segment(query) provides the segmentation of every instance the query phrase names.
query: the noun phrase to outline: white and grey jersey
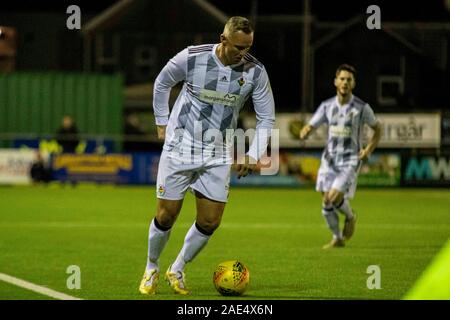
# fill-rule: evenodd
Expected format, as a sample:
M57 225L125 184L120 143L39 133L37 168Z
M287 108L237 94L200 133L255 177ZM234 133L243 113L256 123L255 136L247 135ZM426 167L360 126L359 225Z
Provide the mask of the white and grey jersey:
M212 143L202 136L209 129L215 129L222 133L224 138L226 129L236 129L239 113L248 98L252 97L257 119L256 129L272 129L275 121L274 108L274 101L267 73L263 65L250 54L246 54L239 64L224 66L215 53L218 44L207 44L209 45L191 46L183 50L170 60L157 77L154 86L153 106L157 125L167 125L164 149L168 151L178 148L187 141L191 141L191 147L202 150ZM254 139L250 148L249 155L258 160L266 150L268 139L268 134L262 139ZM184 82L182 89L174 105L169 117L169 96L171 88L181 81ZM177 134L180 130L184 132L184 137L189 139L183 139ZM230 145L226 144L224 149L229 149Z
M327 160L332 166L348 166L346 165L356 166L359 164L358 157L359 152L362 147L362 134L364 123L372 127L376 124L377 120L371 107L358 97L352 96L347 104L340 106L336 96L322 102L308 124L316 128L322 124L328 124L328 140L323 155L323 160Z

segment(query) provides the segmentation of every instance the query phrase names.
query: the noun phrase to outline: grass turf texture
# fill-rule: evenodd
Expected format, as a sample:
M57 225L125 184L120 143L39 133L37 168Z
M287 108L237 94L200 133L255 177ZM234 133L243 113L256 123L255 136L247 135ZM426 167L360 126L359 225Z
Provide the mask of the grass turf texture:
M248 266L251 277L249 290L240 299L401 299L413 284L447 239L450 232L450 191L427 189L359 189L352 204L359 216L355 235L345 248L326 251L320 249L331 237L321 213L320 195L310 189L232 189L221 226L210 240L207 246L186 269L188 287L193 291L191 296L175 296L163 279L163 274L180 250L185 234L195 218L194 197L189 194L160 261L162 273L157 295L149 297L139 294L138 288L145 266L149 220L155 215L155 188L81 185L74 188L57 184L46 187L0 187L0 272L84 299L229 299L216 292L212 283L212 274L217 264L225 260L238 259ZM0 281L0 299L42 299L49 298ZM81 290L70 290L66 288L67 268L70 264L81 267ZM381 290L369 290L366 284L369 276L366 272L369 265L378 265L381 270Z

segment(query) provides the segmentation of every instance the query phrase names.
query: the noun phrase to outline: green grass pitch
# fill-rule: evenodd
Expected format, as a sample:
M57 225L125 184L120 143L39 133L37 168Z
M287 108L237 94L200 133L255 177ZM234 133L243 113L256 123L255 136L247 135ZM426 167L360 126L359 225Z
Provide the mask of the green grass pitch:
M444 244L450 233L450 189L359 189L352 204L359 217L355 234L345 248L325 251L320 248L331 238L322 216L320 195L310 187L306 189L268 189L232 188L221 226L210 240L207 246L186 269L187 282L193 294L187 297L175 295L164 281L160 281L157 295L149 297L141 295L138 290L146 259L148 227L155 210L155 190L150 187L127 187L80 185L74 188L56 184L48 186L0 187L0 272L83 299L227 299L216 292L212 283L212 274L217 264L228 259L239 259L249 267L251 276L250 288L241 299L401 299ZM194 197L188 193L182 210L160 261L163 272L174 259L181 247L186 232L195 218ZM0 299L45 299L49 297L0 281ZM71 264L81 267L81 289L71 291L66 287L67 269ZM381 271L381 289L367 289L367 268L371 265L378 265Z

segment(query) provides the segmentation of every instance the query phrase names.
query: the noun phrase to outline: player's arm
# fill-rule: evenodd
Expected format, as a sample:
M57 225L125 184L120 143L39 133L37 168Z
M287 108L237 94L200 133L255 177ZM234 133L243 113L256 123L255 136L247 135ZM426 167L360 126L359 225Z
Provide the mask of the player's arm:
M363 120L361 126L365 123L373 130L373 134L370 139L366 147L360 150L359 155L359 160L366 160L372 153L378 145L381 138L381 125L375 116L373 111L371 107L366 103L363 110Z
M157 128L158 138L163 140L165 137L165 132L169 117L169 105L170 91L177 83L186 79L188 50L187 48L179 53L168 62L159 74L154 83L153 98L153 106Z
M307 139L312 132L323 123L326 121L326 108L324 104L321 104L307 125L304 126L300 132L299 137L300 140L304 140Z
M361 160L366 160L373 152L378 145L381 138L381 126L378 120L373 126L370 126L373 131L373 134L368 143L366 147L361 150L360 149L359 158Z
M262 156L266 152L271 132L275 122L275 105L269 79L265 68L263 68L258 79L256 81L255 88L252 94L252 98L257 120L255 135L249 148L249 150L245 157L245 163L237 165L238 178L243 177L255 170L257 162Z
M165 139L165 134L167 125L157 125L157 135L158 139L163 140Z
M312 125L308 124L304 126L300 132L299 138L301 139L299 140L304 140L308 138L309 135L313 132L315 128Z

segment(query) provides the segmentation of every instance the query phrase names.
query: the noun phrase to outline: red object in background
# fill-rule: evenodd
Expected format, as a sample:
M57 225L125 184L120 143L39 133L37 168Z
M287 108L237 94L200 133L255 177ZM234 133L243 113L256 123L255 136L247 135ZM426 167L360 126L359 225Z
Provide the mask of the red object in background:
M14 71L15 67L15 63L17 46L17 32L15 28L11 27L4 26L0 26L0 73L5 73Z

